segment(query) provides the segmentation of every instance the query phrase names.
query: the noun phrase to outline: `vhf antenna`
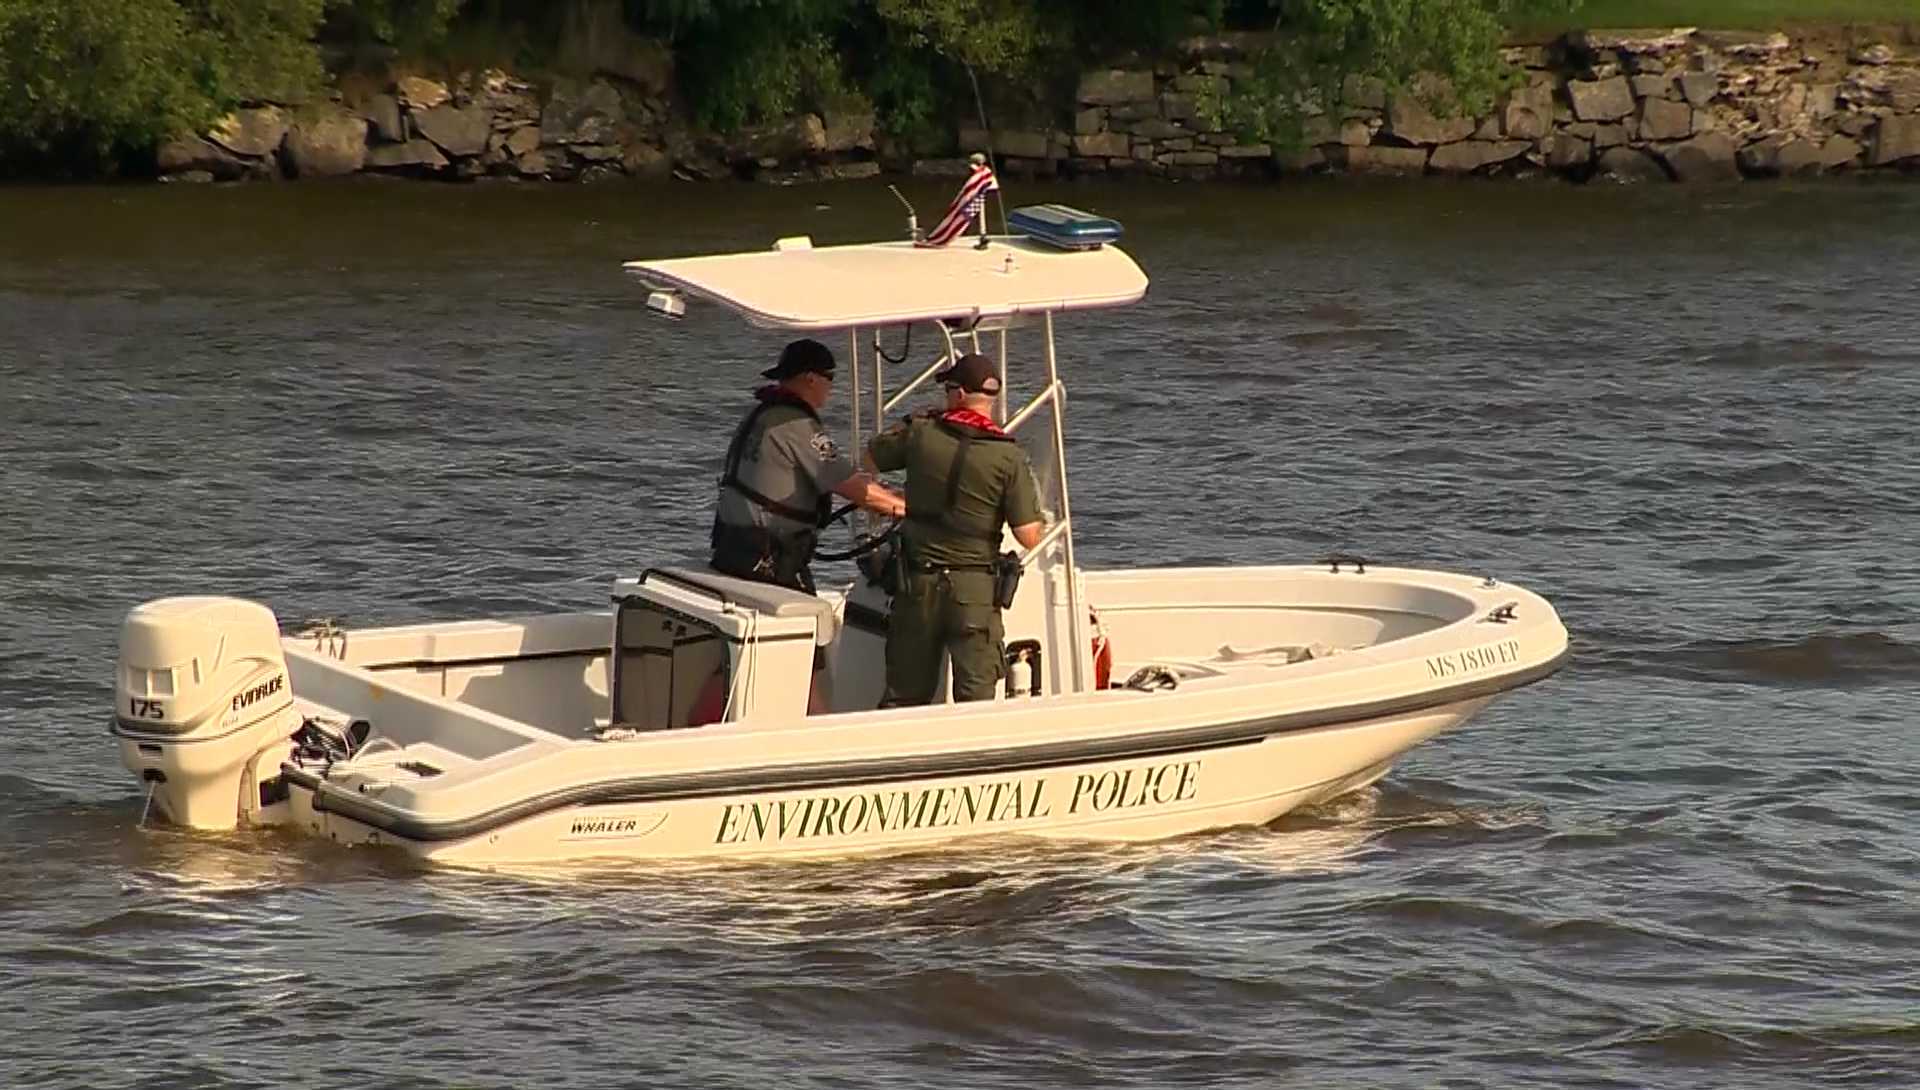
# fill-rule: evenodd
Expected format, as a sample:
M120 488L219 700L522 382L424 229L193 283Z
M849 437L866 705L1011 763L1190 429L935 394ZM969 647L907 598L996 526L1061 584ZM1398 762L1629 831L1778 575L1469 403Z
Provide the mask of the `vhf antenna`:
M894 185L888 184L887 188L906 209L909 236L912 241L919 242L922 238L917 221L917 215L913 206Z

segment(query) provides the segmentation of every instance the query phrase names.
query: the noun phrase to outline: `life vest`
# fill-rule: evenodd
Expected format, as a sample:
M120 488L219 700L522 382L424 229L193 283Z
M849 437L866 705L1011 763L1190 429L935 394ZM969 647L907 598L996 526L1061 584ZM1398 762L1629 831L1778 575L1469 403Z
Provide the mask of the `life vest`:
M778 407L797 408L816 424L820 425L820 417L810 404L775 387L766 387L755 393L761 403L751 411L738 428L729 446L724 466L721 486L736 491L753 504L794 521L817 527L825 527L831 512L830 494L821 493L812 509L803 508L774 499L748 485L739 475L739 468L748 439L764 414Z

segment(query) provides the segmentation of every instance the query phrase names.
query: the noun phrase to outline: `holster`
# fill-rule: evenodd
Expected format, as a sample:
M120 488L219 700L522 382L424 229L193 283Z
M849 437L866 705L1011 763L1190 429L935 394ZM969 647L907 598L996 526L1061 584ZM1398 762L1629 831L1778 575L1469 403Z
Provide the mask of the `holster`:
M894 536L885 543L859 559L858 563L869 584L877 587L890 598L896 596L904 585L907 563L904 545L899 536Z
M993 565L993 583L994 603L997 609L1005 610L1012 607L1023 572L1020 556L1012 551L1005 551L997 557Z

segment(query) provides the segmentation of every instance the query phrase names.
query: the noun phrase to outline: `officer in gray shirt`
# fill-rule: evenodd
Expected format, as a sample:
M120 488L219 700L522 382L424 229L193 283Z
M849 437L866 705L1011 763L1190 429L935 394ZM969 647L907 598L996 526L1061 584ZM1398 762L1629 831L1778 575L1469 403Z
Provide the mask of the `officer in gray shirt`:
M815 586L809 566L820 530L830 514L831 497L836 494L888 518L904 517L903 498L860 470L840 452L821 424L819 413L830 398L835 361L830 349L816 340L804 339L787 344L777 364L761 373L775 383L755 391L756 404L737 429L727 451L712 534L712 568L726 574L813 592Z

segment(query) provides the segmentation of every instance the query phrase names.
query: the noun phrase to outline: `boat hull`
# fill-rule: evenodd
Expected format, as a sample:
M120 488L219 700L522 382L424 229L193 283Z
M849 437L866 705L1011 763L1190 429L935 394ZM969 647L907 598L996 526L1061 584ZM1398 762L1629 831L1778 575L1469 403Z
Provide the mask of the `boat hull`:
M1093 841L1140 841L1271 821L1298 807L1316 804L1363 787L1385 774L1395 758L1419 743L1466 720L1487 702L1482 698L1368 720L1276 733L1261 739L1118 760L1095 760L971 775L824 784L799 790L748 792L552 807L459 839L415 839L372 824L318 783L293 783L290 815L294 824L325 838L348 844L386 844L434 862L483 866L593 858L648 860L842 856L912 851L964 839L1010 835Z

